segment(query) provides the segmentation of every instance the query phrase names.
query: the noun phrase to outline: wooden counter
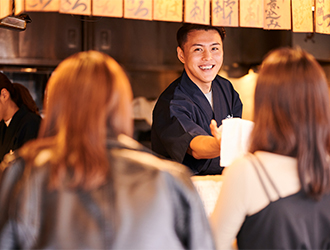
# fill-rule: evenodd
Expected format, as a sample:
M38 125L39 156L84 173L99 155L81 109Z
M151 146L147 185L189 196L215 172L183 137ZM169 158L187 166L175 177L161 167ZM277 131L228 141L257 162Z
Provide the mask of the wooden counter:
M223 175L208 175L206 176L192 176L191 179L195 186L202 200L207 216L210 216L214 209L221 187L223 179Z

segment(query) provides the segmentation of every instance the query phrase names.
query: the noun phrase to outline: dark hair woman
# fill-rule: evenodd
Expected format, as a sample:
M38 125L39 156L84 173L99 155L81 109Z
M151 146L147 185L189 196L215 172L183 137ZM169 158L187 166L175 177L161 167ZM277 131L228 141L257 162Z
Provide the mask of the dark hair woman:
M330 245L330 193L330 108L328 86L324 71L314 57L301 49L282 48L271 52L264 60L260 70L255 92L255 104L254 115L255 125L251 135L250 153L234 163L225 171L225 180L212 219L218 249L228 249L236 238L239 249L329 249Z
M53 73L48 83L45 101L45 116L38 139L24 146L18 153L23 157L6 169L0 189L0 249L7 249L167 249L214 249L211 232L202 203L190 179L190 173L184 165L160 159L146 151L142 146L129 137L133 132L132 107L132 94L129 82L122 68L108 55L93 50L76 54L63 61Z
M38 112L38 109L27 88L20 84L16 83L13 84L3 73L0 73L0 162L2 162L6 154L12 153L28 141L37 137L41 119ZM0 164L3 166L6 164Z

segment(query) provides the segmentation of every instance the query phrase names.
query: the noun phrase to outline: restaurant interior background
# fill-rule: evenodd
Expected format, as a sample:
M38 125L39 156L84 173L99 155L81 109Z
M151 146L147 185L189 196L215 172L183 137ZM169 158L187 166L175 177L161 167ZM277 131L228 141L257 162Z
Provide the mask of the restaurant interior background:
M0 71L4 72L12 81L24 84L30 91L41 111L45 87L48 79L55 68L63 59L77 52L93 49L109 54L123 66L129 76L134 94L135 138L149 147L150 135L151 112L154 102L162 91L175 79L181 74L183 66L176 56L176 31L183 23L138 20L104 17L92 17L54 13L27 13L32 21L24 31L17 31L0 28ZM226 32L227 36L224 42L224 63L220 74L230 79L240 94L244 105L243 118L252 120L252 101L256 74L263 57L272 49L283 46L300 46L315 56L325 70L329 84L330 82L330 35L314 33L295 33L290 30L267 30L255 28L227 27Z

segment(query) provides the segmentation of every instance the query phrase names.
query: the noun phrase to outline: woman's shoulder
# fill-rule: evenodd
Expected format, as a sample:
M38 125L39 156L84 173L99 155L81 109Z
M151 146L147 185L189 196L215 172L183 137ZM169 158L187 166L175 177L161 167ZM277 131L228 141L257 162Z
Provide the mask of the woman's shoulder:
M121 161L124 161L130 164L129 169L133 170L133 168L137 169L138 168L145 172L165 172L179 178L184 175L191 176L191 174L186 166L171 160L163 159L149 152L145 151L136 150L129 148L123 148L119 149L112 149L112 155Z
M263 208L271 201L275 201L280 197L285 197L299 191L300 185L297 170L297 162L295 158L262 151L258 151L253 154L247 154L233 162L234 163L223 171L225 183L232 189L236 189L244 193L246 197L250 197L246 201L248 214L250 215L261 210Z
M233 161L234 162L223 170L223 175L227 177L228 178L233 178L237 179L240 176L245 179L246 179L246 177L250 175L254 172L253 167L253 165L251 161L251 154L248 153L240 157Z
M115 172L119 172L122 174L141 176L143 175L148 176L152 176L156 178L160 178L163 177L172 179L173 178L178 181L183 182L187 185L191 187L193 185L190 179L192 174L190 170L184 165L171 160L169 160L162 158L147 148L144 147L133 139L126 136L121 135L118 141L120 146L114 146L109 148L111 155L118 164L111 166L116 168Z
M43 182L47 181L46 177L48 170L45 166L38 168L32 168L28 167L25 161L22 157L19 156L13 161L11 163L7 168L5 168L1 174L0 189L0 205L8 205L11 199L15 199L16 195L29 186L32 187L27 183L33 183L33 185L37 183L41 183L40 180Z
M248 153L241 157L237 159L228 167L224 169L224 174L236 179L240 177L244 179L250 178L250 181L253 182L257 180L259 183L260 179L269 179L264 176L267 175L276 183L280 179L282 183L284 178L288 182L295 180L297 180L297 161L295 158L264 151L258 151L253 154ZM259 172L260 177L257 176Z

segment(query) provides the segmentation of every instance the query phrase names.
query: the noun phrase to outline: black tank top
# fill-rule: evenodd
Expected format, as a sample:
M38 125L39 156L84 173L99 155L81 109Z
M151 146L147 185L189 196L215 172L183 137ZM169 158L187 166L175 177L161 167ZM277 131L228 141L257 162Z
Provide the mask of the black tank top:
M330 249L330 194L324 195L320 201L316 201L309 198L302 190L295 194L282 198L263 165L259 159L254 156L251 160L266 194L270 202L267 206L257 213L246 217L244 222L237 236L237 242L239 249ZM263 171L266 175L272 186L280 198L275 201L271 201L269 194L260 175L259 171Z

